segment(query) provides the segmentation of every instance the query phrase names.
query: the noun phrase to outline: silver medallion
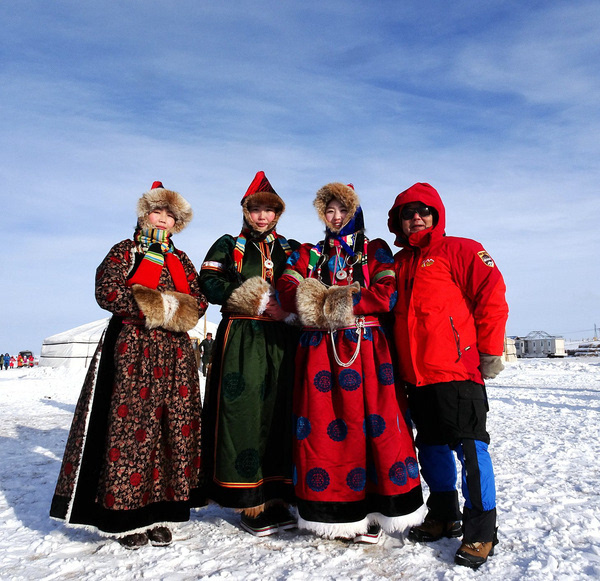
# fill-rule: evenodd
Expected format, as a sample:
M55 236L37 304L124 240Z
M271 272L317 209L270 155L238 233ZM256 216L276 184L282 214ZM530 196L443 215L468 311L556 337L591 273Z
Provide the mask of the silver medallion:
M346 279L348 275L347 274L344 270L341 270L336 272L336 279L342 281Z
M273 268L274 264L272 260L268 259L267 258L264 262L264 264L265 268L269 270Z

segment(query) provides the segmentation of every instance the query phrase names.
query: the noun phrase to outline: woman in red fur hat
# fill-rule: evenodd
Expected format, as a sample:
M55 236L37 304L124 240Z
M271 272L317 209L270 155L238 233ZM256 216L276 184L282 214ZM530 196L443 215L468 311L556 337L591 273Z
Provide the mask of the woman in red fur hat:
M294 443L294 470L299 526L329 538L349 538L358 542L377 543L383 529L389 532L402 531L422 520L422 493L412 433L405 420L406 397L397 399L392 359L381 320L393 309L397 295L392 253L381 238L369 241L364 233L363 215L359 200L352 186L331 182L318 191L314 203L317 213L326 226L325 239L316 245L304 244L290 258L286 269L277 286L282 307L297 313L304 326L296 359L297 372L293 405L296 424Z
M113 247L96 271L96 301L113 315L91 363L76 408L50 513L72 525L95 527L101 532L115 535L124 547L134 549L147 544L168 545L172 537L168 524L189 520L190 508L205 504L199 490L201 401L197 363L187 331L194 327L208 305L199 289L196 271L188 256L173 245L170 235L182 231L192 218L191 206L181 195L156 182L138 201L138 221L133 240L124 240Z

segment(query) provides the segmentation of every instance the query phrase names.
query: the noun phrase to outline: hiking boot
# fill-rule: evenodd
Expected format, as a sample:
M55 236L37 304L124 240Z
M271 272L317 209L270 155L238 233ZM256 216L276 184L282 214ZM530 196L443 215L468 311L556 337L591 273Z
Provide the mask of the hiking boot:
M273 520L274 519L269 518L265 510L255 518L247 516L244 512L241 516L240 526L245 530L254 536L261 537L272 535L277 533L279 529L278 523Z
M172 539L172 534L168 527L164 526L159 526L154 528L147 531L147 536L153 546L167 546L171 543Z
M488 557L494 555L494 545L498 543L496 537L493 542L481 542L465 543L463 542L455 555L455 562L456 564L476 569L486 562Z
M444 538L456 538L462 535L461 521L442 521L431 518L427 516L421 525L411 528L408 535L408 539L414 542L433 542Z
M138 549L148 543L148 536L144 533L131 533L133 534L126 535L117 539L120 544L127 549L134 550Z
M265 511L266 518L269 522L276 523L279 531L292 529L297 527L297 521L288 508L282 504L276 504L268 507Z
M366 533L357 535L355 536L354 541L355 543L376 544L378 543L382 535L382 530L380 524L370 524Z

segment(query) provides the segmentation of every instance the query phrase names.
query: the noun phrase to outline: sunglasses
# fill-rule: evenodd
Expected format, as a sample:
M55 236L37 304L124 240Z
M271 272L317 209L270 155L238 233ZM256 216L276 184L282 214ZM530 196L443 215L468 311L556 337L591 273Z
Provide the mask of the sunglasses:
M424 206L420 206L411 208L405 207L401 210L400 215L402 219L407 220L411 220L416 212L421 217L425 217L429 216L433 213L430 207Z

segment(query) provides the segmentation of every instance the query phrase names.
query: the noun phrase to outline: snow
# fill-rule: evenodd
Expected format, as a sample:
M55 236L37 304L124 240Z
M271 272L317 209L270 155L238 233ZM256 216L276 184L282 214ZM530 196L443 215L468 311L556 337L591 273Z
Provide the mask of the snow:
M113 540L83 529L71 529L47 516L74 407L84 376L84 371L44 367L0 372L0 565L0 579L56 579L103 580L109 578L178 580L186 579L251 580L376 580L381 579L442 580L485 579L499 580L600 579L600 358L569 358L520 360L509 364L497 379L489 382L491 448L497 480L500 543L486 565L475 571L452 564L458 541L447 539L428 545L414 545L397 534L386 536L377 547L321 539L307 533L291 531L259 540L240 530L235 512L215 506L194 511L191 521L176 526L173 545L163 548L147 546L136 551L128 551Z

